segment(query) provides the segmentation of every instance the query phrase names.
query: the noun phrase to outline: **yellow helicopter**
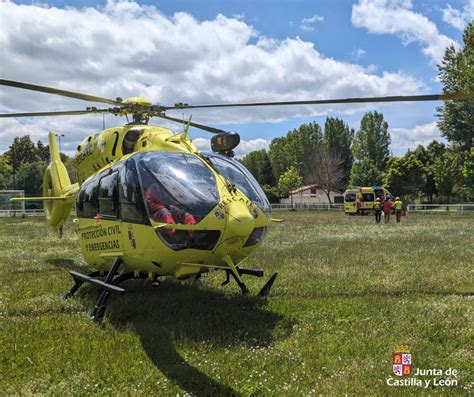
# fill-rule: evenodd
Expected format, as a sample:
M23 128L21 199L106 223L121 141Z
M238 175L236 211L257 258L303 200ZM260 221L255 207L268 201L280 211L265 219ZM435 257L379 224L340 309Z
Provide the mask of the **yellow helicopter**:
M292 105L304 105L468 99L474 95L457 94L402 96L282 102L269 102L199 105L176 103L173 107L154 104L144 98L138 97L110 99L22 82L0 79L1 85L112 105L104 110L89 106L86 110L0 114L0 117L21 117L79 115L96 113L132 116L132 122L85 137L78 147L74 162L78 182L73 184L61 159L54 132L49 134L49 142L51 161L43 177L43 197L14 199L28 201L34 200L43 201L47 222L60 233L75 203L77 217L74 221L82 253L88 264L97 271L87 275L70 271L75 283L65 297L70 298L85 282L97 285L103 289L91 315L96 321L103 316L110 293L124 293L124 289L117 286L125 280L150 277L156 282L163 276L181 280L198 279L201 274L214 270L223 270L226 274L225 286L232 276L243 293L249 293L242 276L247 275L263 277L263 270L242 268L241 262L262 244L271 221L271 207L263 191L247 169L233 158L233 151L240 141L239 134L188 121L180 134L163 127L147 125L152 116L180 123L184 121L165 115L166 110L183 109ZM188 136L189 127L195 127L215 134L211 140L212 153L201 153ZM259 296L267 296L277 275L275 272L259 292Z

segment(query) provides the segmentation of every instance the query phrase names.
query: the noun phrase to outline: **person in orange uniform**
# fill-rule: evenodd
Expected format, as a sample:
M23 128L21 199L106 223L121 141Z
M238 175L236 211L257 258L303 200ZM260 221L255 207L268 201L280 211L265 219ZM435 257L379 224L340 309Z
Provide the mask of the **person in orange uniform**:
M382 206L382 210L384 214L384 221L385 223L389 223L390 218L390 214L392 211L394 207L393 208L393 204L389 197L383 202Z
M169 209L163 202L169 201L164 197L164 193L156 183L145 190L145 200L149 208L151 217L154 221L167 223L170 224L174 224L179 223L192 225L197 223L193 215L171 204ZM171 233L175 233L176 229L171 229Z

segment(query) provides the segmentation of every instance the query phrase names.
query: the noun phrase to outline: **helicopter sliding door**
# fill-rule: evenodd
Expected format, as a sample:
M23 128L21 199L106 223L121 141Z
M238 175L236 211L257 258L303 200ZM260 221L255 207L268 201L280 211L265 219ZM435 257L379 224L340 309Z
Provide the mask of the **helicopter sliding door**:
M123 245L121 227L117 221L119 216L118 196L117 192L118 182L118 167L109 168L98 174L90 178L82 184L76 200L76 210L78 218L78 235L82 252L89 263L93 263L98 266L107 266L111 259L105 260L102 254L111 254L119 256L123 250Z
M132 159L125 162L121 162L109 168L90 178L82 184L76 200L76 211L79 219L78 226L78 234L82 250L88 261L95 262L99 265L103 262L101 258L102 254L117 253L123 255L136 249L138 245L136 235L145 232L141 230L134 230L134 224L139 224L142 228L149 224L141 196L135 163ZM148 248L141 245L142 250ZM143 239L146 244L147 239Z

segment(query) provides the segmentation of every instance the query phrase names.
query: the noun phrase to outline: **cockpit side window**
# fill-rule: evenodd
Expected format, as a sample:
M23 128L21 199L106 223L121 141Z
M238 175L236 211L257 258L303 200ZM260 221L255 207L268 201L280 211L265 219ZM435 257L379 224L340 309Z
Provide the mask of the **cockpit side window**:
M116 171L109 174L109 170L100 180L98 194L99 208L99 212L103 217L116 218L118 215L118 205L117 188L118 172Z
M96 216L99 211L98 198L98 177L96 176L83 183L77 196L76 203L76 208L77 216L81 218L92 218Z
M120 212L120 216L123 221L134 223L149 224L142 198L140 188L139 181L137 173L135 160L131 157L122 168L119 173L119 180L118 193Z

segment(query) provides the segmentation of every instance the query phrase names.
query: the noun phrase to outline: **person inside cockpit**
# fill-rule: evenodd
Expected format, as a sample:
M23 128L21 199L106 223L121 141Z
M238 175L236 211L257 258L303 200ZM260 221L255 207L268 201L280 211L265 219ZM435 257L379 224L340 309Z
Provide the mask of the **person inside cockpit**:
M192 225L197 223L195 217L190 213L174 205L167 206L166 203L170 202L169 197L169 193L165 191L165 189L161 188L158 183L154 183L145 189L145 200L148 206L151 218L157 222L162 222L172 224L176 224L176 223ZM174 234L175 229L171 229Z

